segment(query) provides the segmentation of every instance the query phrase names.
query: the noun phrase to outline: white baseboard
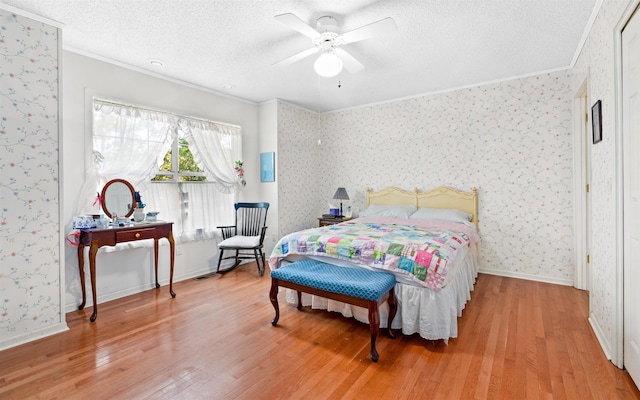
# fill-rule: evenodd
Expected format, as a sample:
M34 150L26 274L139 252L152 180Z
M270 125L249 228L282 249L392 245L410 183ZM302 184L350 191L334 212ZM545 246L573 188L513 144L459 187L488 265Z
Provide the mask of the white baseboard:
M612 360L612 348L611 343L607 340L606 336L603 331L598 322L594 317L593 314L590 314L588 320L605 355L608 360Z
M155 288L155 284L151 282L147 284L116 292L113 292L102 296L98 295L97 300L99 304L131 295L139 293ZM185 274L174 277L174 283L193 278L207 274L212 273L211 269L207 268L197 271L191 271L187 274ZM79 303L73 296L69 296L65 308L65 313L77 311ZM161 286L159 290L166 290L169 297L168 289L169 279L161 280L158 281ZM86 300L85 309L93 306L93 302L90 291L88 291Z
M490 269L484 268L480 268L479 273L508 277L528 280L561 285L566 286L573 286L573 279L568 279L558 278L543 276L521 273L509 271L497 270Z
M0 351L36 340L49 336L63 332L69 330L69 329L65 322L60 322L60 323L38 330L32 331L27 334L12 337L8 340L0 340Z

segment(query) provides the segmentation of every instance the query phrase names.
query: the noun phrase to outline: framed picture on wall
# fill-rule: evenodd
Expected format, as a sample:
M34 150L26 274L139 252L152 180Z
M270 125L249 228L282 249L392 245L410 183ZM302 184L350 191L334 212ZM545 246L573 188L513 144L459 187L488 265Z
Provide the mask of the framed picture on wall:
M599 100L592 106L591 110L592 118L593 145L601 141L602 141L602 109L601 100Z
M268 152L266 153L260 153L260 170L261 182L275 182L275 152Z

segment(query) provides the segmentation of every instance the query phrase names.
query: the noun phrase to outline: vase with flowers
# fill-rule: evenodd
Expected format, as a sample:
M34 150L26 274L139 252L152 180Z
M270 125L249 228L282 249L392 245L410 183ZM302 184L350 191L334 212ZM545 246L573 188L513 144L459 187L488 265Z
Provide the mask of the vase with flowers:
M239 179L240 179L240 183L244 186L246 185L246 180L245 182L244 176L243 161L237 160L239 161L235 161L235 166L234 168L236 172Z

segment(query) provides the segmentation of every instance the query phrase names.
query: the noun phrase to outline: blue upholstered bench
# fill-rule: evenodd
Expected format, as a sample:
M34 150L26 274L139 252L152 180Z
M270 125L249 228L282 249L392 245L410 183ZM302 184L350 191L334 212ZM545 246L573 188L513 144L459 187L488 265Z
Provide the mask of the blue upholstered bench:
M394 292L395 282L395 276L389 273L372 271L364 269L342 267L311 260L302 260L284 266L271 272L272 284L270 292L270 299L275 309L275 318L270 322L275 326L279 319L279 307L277 299L278 290L280 286L296 290L298 297L298 310L302 310L301 297L301 292L307 293L367 308L371 334L371 346L370 357L376 363L379 357L375 347L380 324L379 307L385 300L389 303L388 332L391 338L396 338L391 329L391 323L397 311L397 304Z

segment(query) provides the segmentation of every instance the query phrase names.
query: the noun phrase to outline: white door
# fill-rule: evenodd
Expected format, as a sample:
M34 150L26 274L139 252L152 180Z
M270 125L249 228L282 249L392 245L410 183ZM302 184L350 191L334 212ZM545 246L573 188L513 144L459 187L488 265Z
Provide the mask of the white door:
M624 202L624 319L624 365L635 383L640 387L640 12L636 11L622 32L623 92L623 128Z

